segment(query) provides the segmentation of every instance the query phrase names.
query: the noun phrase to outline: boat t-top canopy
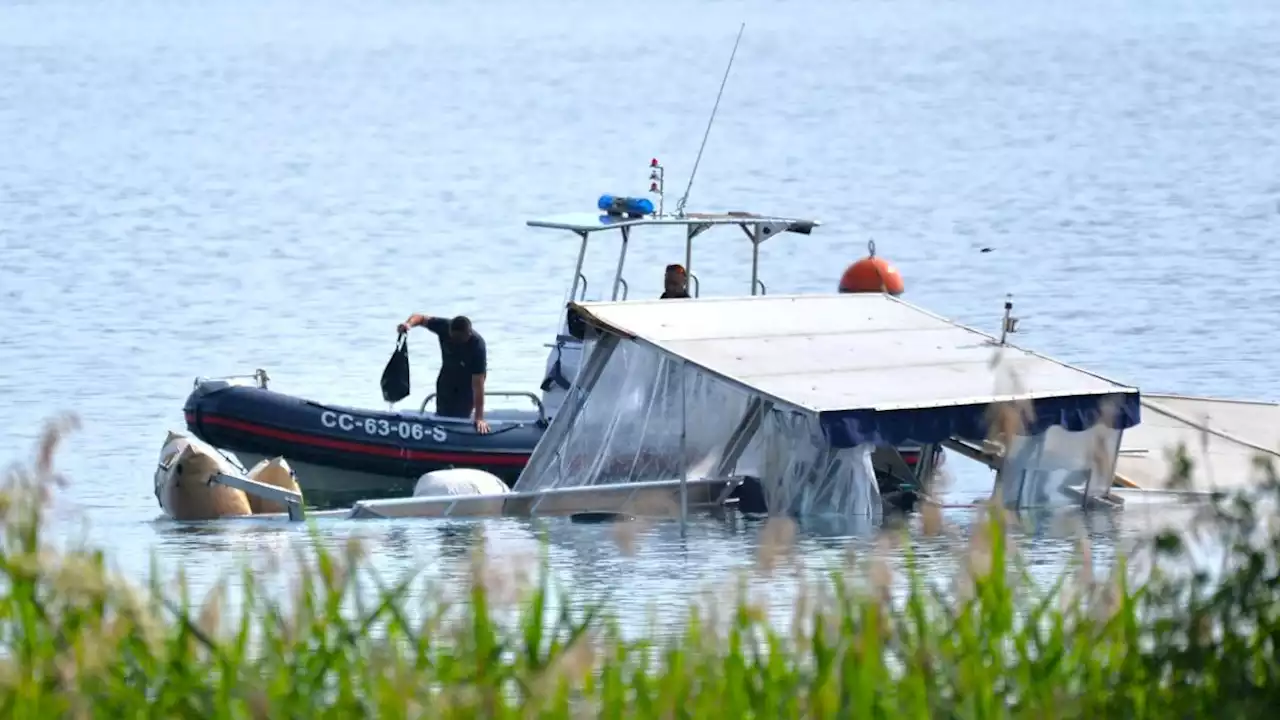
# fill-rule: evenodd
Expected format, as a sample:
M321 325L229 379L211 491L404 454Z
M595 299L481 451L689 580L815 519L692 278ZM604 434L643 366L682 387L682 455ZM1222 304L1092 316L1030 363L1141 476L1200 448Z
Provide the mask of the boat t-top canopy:
M1025 402L1033 409L1023 432L1033 436L1056 424L1076 433L1104 419L1112 429L1125 429L1140 422L1139 391L1028 350L1001 344L993 337L955 323L887 294L816 295L702 299L697 302L663 300L620 303L573 303L587 323L609 334L653 348L657 353L698 366L701 371L796 412L814 416L828 440L835 447L941 442L952 437L980 440L986 437L992 420L988 408L996 403ZM992 363L997 350L1002 354L1000 363Z
M696 298L700 293L700 280L693 272L693 239L708 229L719 226L738 226L752 245L752 273L750 291L752 295L766 293L767 289L759 277L759 247L762 242L780 233L811 234L820 221L738 211L718 212L681 212L672 214L654 210L652 203L646 199L605 195L597 201L598 212L575 212L525 221L529 227L557 229L573 232L580 238L580 249L569 297L580 300L579 289L585 295L587 281L582 272L588 241L592 235L609 229L620 232L621 242L610 300L626 299L628 290L623 271L632 229L640 227L681 227L685 229L685 270L693 284L692 291Z

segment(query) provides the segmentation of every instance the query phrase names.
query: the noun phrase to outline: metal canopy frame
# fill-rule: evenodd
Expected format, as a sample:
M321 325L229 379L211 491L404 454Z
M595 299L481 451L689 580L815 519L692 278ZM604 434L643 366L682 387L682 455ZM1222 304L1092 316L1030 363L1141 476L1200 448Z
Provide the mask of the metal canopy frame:
M655 226L685 227L685 269L693 284L693 297L700 297L700 281L693 269L693 239L715 226L738 226L752 244L752 270L750 295L767 294L767 287L759 276L759 245L772 236L786 232L807 235L821 225L821 221L769 216L740 212L722 213L688 213L681 215L631 217L602 214L578 213L538 220L529 220L526 224L531 227L571 231L581 239L570 295L570 301L584 300L588 282L582 272L589 239L594 234L605 231L619 231L621 240L617 264L610 297L611 301L626 300L630 289L622 276L632 228Z

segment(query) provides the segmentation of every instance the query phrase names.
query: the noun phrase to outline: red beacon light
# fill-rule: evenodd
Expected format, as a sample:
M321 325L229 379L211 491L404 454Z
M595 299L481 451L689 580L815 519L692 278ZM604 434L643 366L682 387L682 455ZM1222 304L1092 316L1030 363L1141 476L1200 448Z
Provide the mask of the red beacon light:
M663 215L664 181L665 169L659 162L657 158L651 158L650 165L651 170L649 178L650 182L649 192L658 195L658 215Z

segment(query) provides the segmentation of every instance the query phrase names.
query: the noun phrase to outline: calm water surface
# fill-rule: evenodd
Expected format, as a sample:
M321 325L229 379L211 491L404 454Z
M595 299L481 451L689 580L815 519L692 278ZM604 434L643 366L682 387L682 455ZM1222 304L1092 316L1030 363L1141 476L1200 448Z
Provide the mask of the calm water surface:
M75 482L62 498L58 526L108 546L119 567L142 578L154 551L168 574L181 567L201 587L242 558L259 558L300 538L302 530L243 522L192 529L159 520L150 478L165 430L182 426L180 407L194 376L269 370L278 389L339 403L378 406L378 377L394 342L393 326L412 311L470 315L489 341L493 387L535 389L576 255L572 236L523 225L541 214L592 208L599 192L643 192L650 156L667 164L672 200L684 187L739 21L748 25L689 205L813 216L826 223L815 235L770 241L762 255L769 291L831 291L843 265L864 253L868 238L905 273L910 300L988 331L997 328L1004 294L1013 292L1028 345L1145 389L1277 399L1280 301L1280 6L1271 1L1022 3L993 0L872 2L655 2L620 19L584 2L463 2L175 3L74 0L0 4L0 458L24 458L43 418L63 408L79 412L85 424L60 459ZM683 541L671 524L641 533L634 557L619 552L610 529L551 522L551 554L557 576L583 596L607 591L626 596L628 612L681 607L700 586L722 584L753 561L759 528L706 520ZM358 531L388 572L422 561L447 582L472 540L468 523L323 523L323 540L337 545ZM697 261L707 294L747 291L749 253L738 235L708 234ZM658 294L662 266L683 254L679 236L647 234L628 256L633 295ZM1061 569L1078 531L1028 519L1018 541L1038 568ZM813 567L841 562L851 533L864 552L875 541L872 529L807 528L800 551ZM484 524L488 544L511 558L538 549L532 525L505 519ZM1151 514L1137 508L1087 523L1099 558ZM954 461L953 500L967 502L989 490L987 473ZM411 343L419 389L434 372L436 356L425 336ZM944 573L953 540L920 539L920 549ZM761 580L781 613L789 602L782 582ZM603 278L612 256L590 257L588 276ZM959 509L949 517L963 529L972 514Z

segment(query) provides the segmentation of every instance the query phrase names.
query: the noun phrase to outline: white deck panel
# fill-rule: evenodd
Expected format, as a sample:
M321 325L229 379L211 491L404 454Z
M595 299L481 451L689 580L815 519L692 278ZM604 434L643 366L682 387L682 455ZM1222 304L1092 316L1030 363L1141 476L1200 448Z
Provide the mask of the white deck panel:
M1173 468L1166 455L1183 442L1193 465L1191 489L1204 491L1219 490L1228 491L1254 484L1261 476L1254 466L1254 457L1261 454L1269 457L1280 472L1280 404L1179 396L1146 394L1143 398L1142 423L1126 431L1116 472L1146 489L1167 489Z
M668 352L792 405L817 412L862 409L884 410L986 403L1012 396L1020 398L1134 392L1131 388L1031 352L1005 346L1001 367L991 367L998 348L992 337L958 325L898 299L880 294L819 295L584 303L579 306L604 326L645 340ZM1012 382L1015 370L1020 386Z

